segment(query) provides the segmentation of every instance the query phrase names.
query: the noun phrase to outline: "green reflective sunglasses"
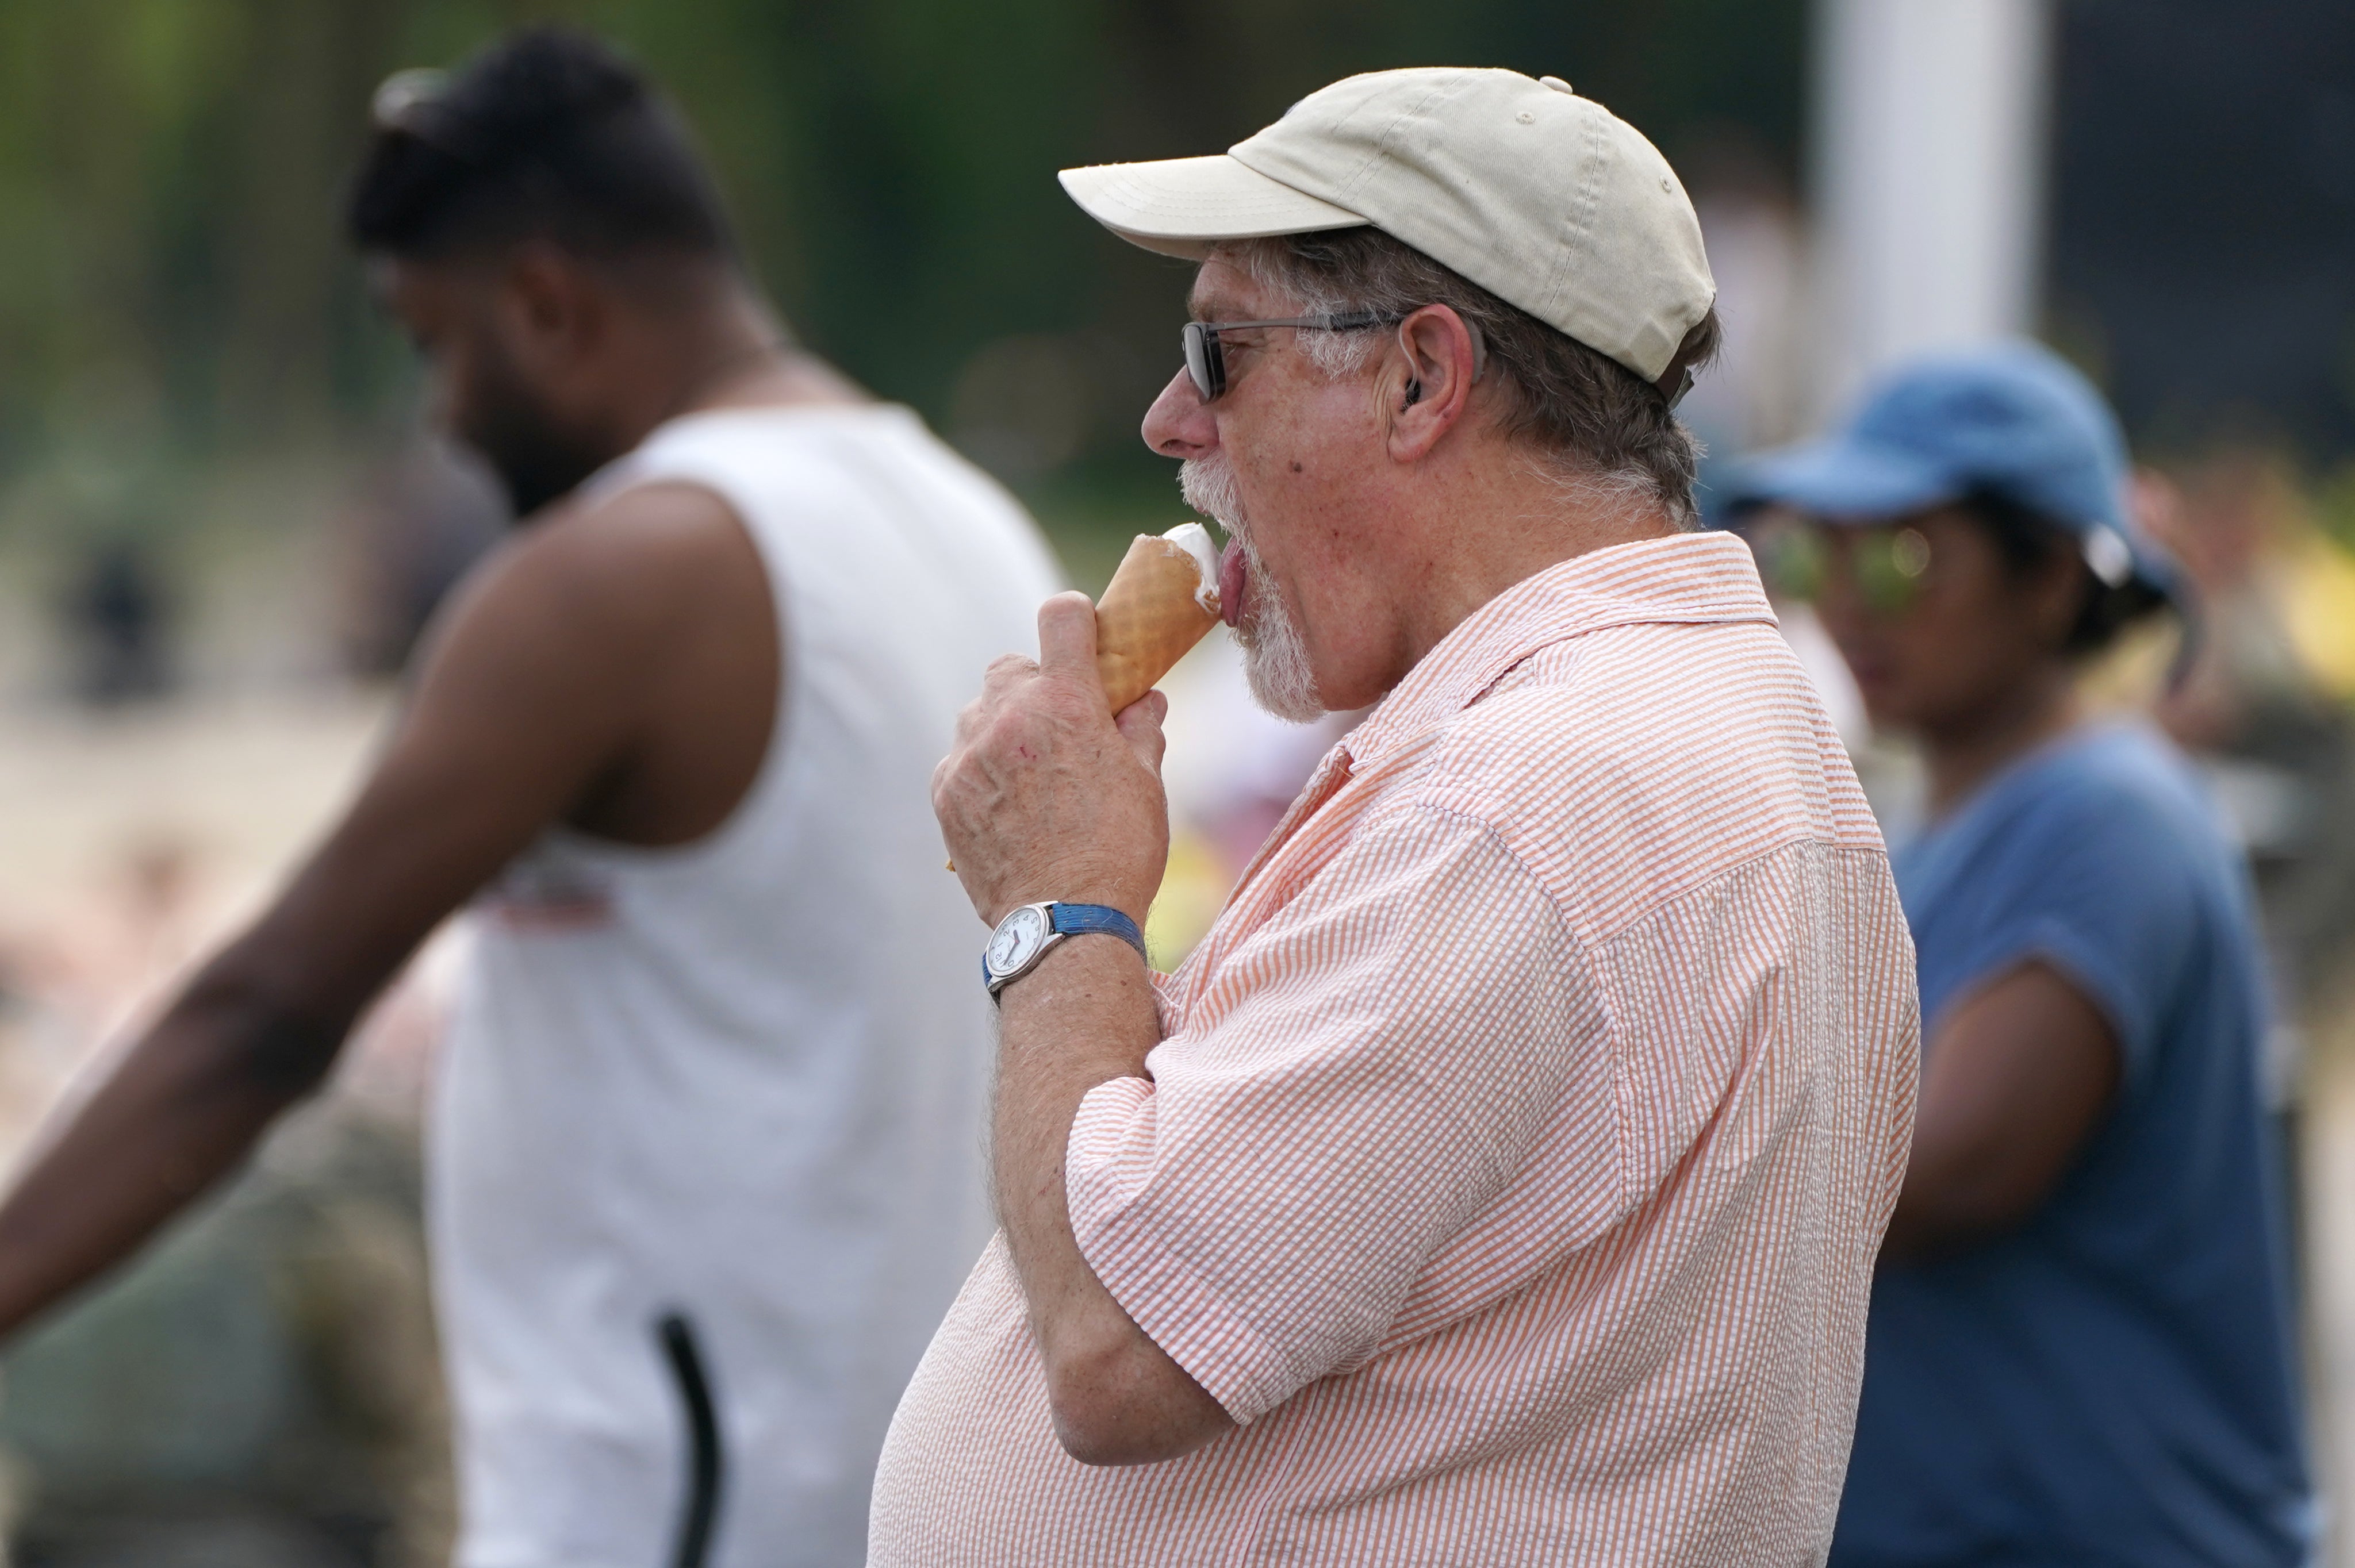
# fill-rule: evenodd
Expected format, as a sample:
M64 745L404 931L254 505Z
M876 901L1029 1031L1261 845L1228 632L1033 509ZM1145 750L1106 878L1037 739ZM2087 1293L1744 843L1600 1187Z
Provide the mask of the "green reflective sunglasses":
M1811 602L1820 598L1833 570L1848 572L1865 608L1879 615L1900 614L1916 600L1926 583L1933 562L1929 539L1913 527L1864 529L1792 525L1756 541L1763 577L1778 597Z

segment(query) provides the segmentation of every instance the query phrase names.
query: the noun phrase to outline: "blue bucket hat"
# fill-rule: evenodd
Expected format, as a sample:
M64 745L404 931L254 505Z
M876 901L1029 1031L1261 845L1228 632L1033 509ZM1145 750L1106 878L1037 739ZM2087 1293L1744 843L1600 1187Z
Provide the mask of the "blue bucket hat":
M1999 496L2077 535L2089 567L2112 589L2134 584L2179 602L2179 572L2172 561L2133 521L2126 504L2127 458L2119 428L2101 397L2077 371L2041 345L2020 342L1928 357L1902 368L1873 389L1842 429L1819 440L1761 455L1739 467L1726 496L1726 513L1737 525L1746 512L1777 503L1832 524L1870 524L1986 493Z

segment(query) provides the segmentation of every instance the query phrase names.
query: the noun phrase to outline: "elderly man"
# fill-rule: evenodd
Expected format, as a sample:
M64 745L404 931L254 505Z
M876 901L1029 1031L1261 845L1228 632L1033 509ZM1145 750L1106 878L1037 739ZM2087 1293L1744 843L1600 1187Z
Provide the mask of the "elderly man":
M1002 1227L925 1357L888 1438L869 1539L876 1564L1308 1563L1799 1564L1821 1560L1848 1458L1871 1267L1905 1161L1918 1038L1911 952L1881 841L1826 714L1785 647L1742 543L1690 531L1694 446L1670 408L1713 336L1712 292L1692 211L1668 165L1639 134L1561 82L1496 70L1405 70L1352 79L1316 93L1227 156L1067 172L1066 188L1095 217L1145 247L1199 259L1186 366L1147 413L1143 434L1231 534L1223 592L1263 702L1290 716L1377 705L1314 776L1187 967L1159 981L1127 940L1164 866L1158 697L1107 712L1083 599L1051 599L1040 612L1041 660L995 665L933 789L954 864L985 919L1008 922L984 965L1002 1006L994 1174ZM1042 904L1059 938L1022 942Z

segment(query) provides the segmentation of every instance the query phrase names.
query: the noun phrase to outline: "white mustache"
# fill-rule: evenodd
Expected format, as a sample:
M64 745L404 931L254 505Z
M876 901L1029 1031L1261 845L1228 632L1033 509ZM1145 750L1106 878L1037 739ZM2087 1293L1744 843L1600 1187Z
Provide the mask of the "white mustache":
M1248 528L1231 464L1222 452L1210 457L1186 460L1180 466L1180 492L1189 507L1218 523L1229 535L1242 535Z
M1303 639L1252 544L1249 525L1231 462L1221 451L1209 457L1185 461L1180 471L1181 493L1189 506L1218 523L1239 548L1249 588L1250 612L1233 630L1245 652L1247 674L1256 700L1271 714L1292 722L1309 722L1324 714Z

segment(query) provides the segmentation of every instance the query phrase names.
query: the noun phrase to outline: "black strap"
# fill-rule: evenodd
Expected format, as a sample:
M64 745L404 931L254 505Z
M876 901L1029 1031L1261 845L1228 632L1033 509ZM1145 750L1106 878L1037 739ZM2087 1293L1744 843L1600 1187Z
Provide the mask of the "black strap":
M724 1457L709 1375L690 1321L676 1310L663 1316L655 1326L660 1348L679 1392L688 1430L688 1484L671 1564L673 1568L704 1568L710 1550L724 1477Z

